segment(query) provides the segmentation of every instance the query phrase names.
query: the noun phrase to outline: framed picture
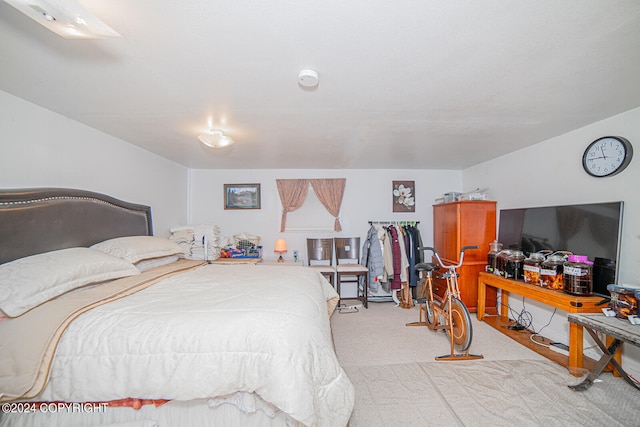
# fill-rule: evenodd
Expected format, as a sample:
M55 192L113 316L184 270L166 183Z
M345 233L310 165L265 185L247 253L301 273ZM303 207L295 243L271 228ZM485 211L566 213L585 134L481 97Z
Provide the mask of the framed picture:
M415 181L393 181L392 184L393 212L415 212Z
M224 184L224 209L261 209L261 203L260 184Z

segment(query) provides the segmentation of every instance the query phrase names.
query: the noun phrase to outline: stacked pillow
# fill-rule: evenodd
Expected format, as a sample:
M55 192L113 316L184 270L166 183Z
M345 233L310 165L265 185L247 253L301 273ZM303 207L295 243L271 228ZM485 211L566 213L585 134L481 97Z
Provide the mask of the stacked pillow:
M17 317L45 302L82 287L138 274L149 269L177 261L182 254L181 248L174 242L169 239L151 236L131 236L112 239L94 245L90 248L78 247L56 250L19 259L0 265L0 316Z
M127 261L135 265L141 271L145 271L149 269L167 264L178 260L179 256L183 254L181 247L175 242L165 238L150 236L128 236L108 240L91 246L92 248Z
M59 250L26 257L0 265L0 308L8 317L16 317L49 300L70 291L88 285L141 273L133 264L124 260L93 249L79 247Z

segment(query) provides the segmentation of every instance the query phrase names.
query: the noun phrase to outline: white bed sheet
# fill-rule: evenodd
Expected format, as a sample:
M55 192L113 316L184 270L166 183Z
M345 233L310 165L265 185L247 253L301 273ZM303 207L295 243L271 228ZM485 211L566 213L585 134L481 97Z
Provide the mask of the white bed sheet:
M101 401L131 397L154 399L190 400L228 395L240 391L255 393L293 418L309 426L338 426L347 424L354 402L354 387L339 364L333 348L326 300L338 297L333 288L316 270L300 267L288 267L261 265L206 265L199 268L164 280L131 296L106 304L82 315L71 324L60 339L47 387L36 400Z

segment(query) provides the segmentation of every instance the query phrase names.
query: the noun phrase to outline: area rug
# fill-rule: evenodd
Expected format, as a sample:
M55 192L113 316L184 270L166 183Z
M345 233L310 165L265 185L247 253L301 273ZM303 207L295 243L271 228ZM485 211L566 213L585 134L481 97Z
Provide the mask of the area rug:
M386 427L423 426L563 426L626 427L640 425L640 392L611 374L603 374L591 388L582 392L573 391L567 386L579 383L582 379L573 376L563 367L547 360L509 360L495 361L477 360L446 362L421 362L376 366L351 366L345 368L356 389L356 405L348 426Z

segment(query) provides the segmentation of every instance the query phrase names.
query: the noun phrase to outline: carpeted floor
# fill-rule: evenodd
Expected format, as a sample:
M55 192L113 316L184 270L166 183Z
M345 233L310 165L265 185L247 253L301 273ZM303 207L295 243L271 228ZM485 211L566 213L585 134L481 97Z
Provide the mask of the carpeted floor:
M394 303L370 303L368 309L350 314L335 313L332 318L336 351L341 362L356 388L356 404L350 422L350 427L458 426L640 426L640 392L618 378L605 372L588 391L576 392L566 386L579 383L581 379L570 374L566 369L519 344L472 316L473 336L470 353L483 355L484 359L468 361L434 361L435 357L450 352L450 344L444 332L437 333L425 327L406 327L406 322L418 321L418 308L408 310L396 307Z

